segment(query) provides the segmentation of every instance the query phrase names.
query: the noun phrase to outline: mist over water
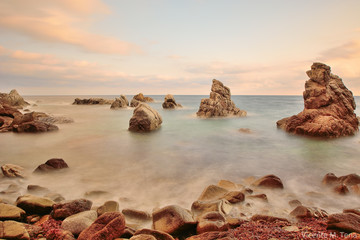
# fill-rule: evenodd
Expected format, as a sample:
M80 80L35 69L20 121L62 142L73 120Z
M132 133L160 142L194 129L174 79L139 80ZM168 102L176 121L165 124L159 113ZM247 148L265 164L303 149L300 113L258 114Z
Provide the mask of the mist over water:
M108 200L120 201L120 208L130 207L142 210L149 210L169 204L178 204L189 209L192 202L196 200L204 188L210 184L215 184L222 178L238 183L251 176L259 177L268 174L278 175L284 182L286 192L289 196L332 209L341 208L341 206L326 199L306 197L304 193L312 191L324 191L320 184L322 177L330 171L339 176L355 172L359 173L360 135L332 140L320 140L290 135L276 128L276 120L296 114L304 109L302 96L231 96L237 107L248 112L248 116L243 118L199 119L196 115L201 99L209 96L175 96L176 101L185 107L181 110L163 110L161 106L164 96L151 96L157 101L149 104L158 111L164 120L160 130L146 134L132 133L127 130L133 109L110 110L110 105L71 105L76 96L28 96L25 100L38 105L28 107L33 111L40 111L57 116L66 116L75 120L72 124L59 124L60 131L40 134L24 134L6 133L0 134L0 164L11 163L25 167L29 172L29 177L23 180L24 189L29 184L38 184L62 195L67 199L81 198L88 191L105 191L109 193L95 197L88 196L97 206ZM68 164L70 169L53 174L38 175L30 174L36 167L51 158L63 158ZM353 197L344 197L342 201L346 204L356 204ZM247 128L251 130L250 134L240 132L239 128ZM6 181L0 184L1 191L7 187ZM117 96L99 96L113 100ZM277 196L269 192L269 200Z

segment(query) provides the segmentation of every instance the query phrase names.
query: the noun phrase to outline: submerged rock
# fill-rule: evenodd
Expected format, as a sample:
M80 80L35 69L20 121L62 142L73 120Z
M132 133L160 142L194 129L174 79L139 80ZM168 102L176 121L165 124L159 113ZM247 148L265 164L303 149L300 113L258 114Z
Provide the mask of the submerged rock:
M159 128L162 122L162 119L159 113L148 105L144 103L140 103L134 110L133 115L129 122L129 130L135 132L148 132L156 129Z
M19 177L24 178L25 176L25 172L24 174L25 169L24 168L14 164L3 164L5 165L1 166L1 169L4 175L5 176L11 178Z
M100 98L94 98L84 99L76 98L73 103L73 105L105 105L109 104L109 105L113 103L113 100L111 100Z
M223 83L213 78L213 82L210 95L210 98L206 98L201 100L200 106L196 116L203 117L216 117L237 116L245 116L247 115L246 111L241 110L235 106L234 102L231 99L230 89L222 84Z
M183 106L181 104L177 104L173 95L169 94L167 94L164 99L164 101L162 105L163 108L166 109L170 109L179 108Z
M110 108L112 109L125 108L128 106L129 106L129 102L127 98L125 97L127 96L121 95L120 98L115 98L115 101L112 103Z
M267 175L260 178L251 184L257 187L267 188L272 189L283 189L284 187L282 182L280 178L274 175Z
M5 93L0 93L0 104L2 103L7 104L13 107L18 108L22 108L30 104L24 100L14 88L13 90L11 90L9 94Z
M68 166L66 162L62 159L58 158L54 158L46 161L46 163L40 165L33 171L37 173L46 172L52 172L52 171L61 169L68 168Z
M303 92L304 104L304 110L296 115L282 119L277 122L278 127L290 133L319 137L333 138L337 137L353 135L358 131L359 121L354 112L356 107L354 98L352 92L347 89L343 83L341 78L331 73L330 67L321 63L314 63L311 68L312 69L306 72L310 79L305 82L305 91Z

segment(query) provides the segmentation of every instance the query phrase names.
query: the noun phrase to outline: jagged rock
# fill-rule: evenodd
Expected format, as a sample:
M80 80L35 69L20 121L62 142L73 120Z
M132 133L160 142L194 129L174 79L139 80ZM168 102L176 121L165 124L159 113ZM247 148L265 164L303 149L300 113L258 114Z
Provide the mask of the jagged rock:
M209 212L199 217L197 228L197 234L200 234L205 232L218 231L226 231L229 229L229 225L226 222L226 220L224 216L218 212Z
M310 79L305 82L305 91L303 92L304 104L304 110L298 114L278 121L276 126L288 132L301 135L306 135L310 136L331 138L352 135L358 131L359 121L354 112L356 107L354 98L352 92L347 89L343 83L341 78L332 74L329 66L321 63L314 63L311 68L312 69L306 72Z
M73 105L102 105L109 104L109 105L113 103L113 100L111 100L100 98L94 98L84 99L76 98L73 103Z
M32 113L27 113L23 115L19 115L15 117L13 123L12 122L13 131L16 132L33 132L31 133L39 132L43 132L59 130L57 126L49 123L42 122L40 119L46 117L50 117L46 114L41 112L30 112Z
M235 116L245 116L247 115L246 111L241 110L235 106L234 102L231 99L230 89L222 84L223 83L213 78L212 88L211 89L210 98L206 98L201 100L200 106L196 116L203 117L222 117L234 115Z
M354 232L360 233L360 215L359 215L352 213L341 213L337 214L333 214L328 217L327 228L327 229L332 230L338 230L340 231L349 233Z
M178 107L182 107L182 105L181 104L177 104L173 95L169 94L165 96L164 101L162 105L163 108L166 109L173 109Z
M280 178L274 175L267 175L260 178L251 184L257 187L260 187L274 189L283 189L284 187L282 182Z
M34 171L34 172L39 173L46 172L50 172L61 169L68 168L68 166L66 162L62 159L58 158L55 158L47 160L45 164L42 164L37 167Z
M95 210L88 210L90 211L86 211L75 214L65 218L61 225L61 227L65 230L69 231L73 234L75 235L79 235L82 231L89 227L97 218L98 216Z
M162 122L162 119L159 113L148 105L144 103L140 103L134 110L133 115L129 122L129 130L135 132L148 132L156 129L159 128Z
M25 170L24 168L17 165L11 164L6 164L2 166L1 165L1 169L4 175L5 176L10 178L19 177L23 178L25 177L24 170Z
M24 218L25 214L26 214L24 210L20 208L9 204L1 203L0 204L0 219L1 221L8 220L22 221Z
M0 220L0 238L3 239L7 239L26 240L30 240L30 237L27 231L22 223L20 223L13 221L7 221L1 222Z
M0 93L0 103L4 103L16 108L22 108L25 106L29 105L29 103L24 100L14 88L13 90L11 90L9 94L5 93Z
M106 201L103 205L98 208L97 211L98 216L100 216L106 212L119 212L119 203L115 201Z
M141 93L140 93L136 95L132 98L134 99L141 102L154 102L154 99L150 98L152 97L147 97L145 96Z
M115 101L112 103L110 108L112 109L125 108L128 106L129 106L129 102L127 98L125 97L127 96L121 95L120 98L115 98Z
M53 208L52 217L55 219L64 219L70 216L80 212L87 211L91 209L92 203L90 200L84 199L76 199L78 200L74 200L61 203L54 204Z
M24 195L17 198L16 202L16 206L26 211L27 214L37 214L42 215L49 214L52 210L55 203L51 200L47 198L30 195Z

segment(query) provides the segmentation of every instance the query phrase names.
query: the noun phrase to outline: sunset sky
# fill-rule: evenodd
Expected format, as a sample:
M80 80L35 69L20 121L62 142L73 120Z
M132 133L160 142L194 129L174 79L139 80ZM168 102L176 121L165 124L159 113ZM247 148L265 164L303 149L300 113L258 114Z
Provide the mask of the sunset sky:
M303 0L299 1L277 0L75 0L0 0L0 92L7 92L15 88L23 95L70 95L135 94L141 91L145 94L209 94L212 79L216 78L229 86L233 95L265 94L300 95L304 89L304 83L308 78L305 73L316 60L331 65L333 73L340 76L348 88L356 95L360 95L360 0Z

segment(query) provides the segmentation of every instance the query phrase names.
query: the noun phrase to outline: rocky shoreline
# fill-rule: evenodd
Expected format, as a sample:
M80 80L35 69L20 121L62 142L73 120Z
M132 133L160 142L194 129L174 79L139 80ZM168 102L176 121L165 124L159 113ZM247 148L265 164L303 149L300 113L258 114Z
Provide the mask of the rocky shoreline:
M93 202L86 198L65 200L62 196L56 193L56 189L47 189L41 186L33 185L27 185L27 194L20 194L17 190L23 181L15 181L27 178L26 170L20 166L6 164L1 167L4 179L12 180L17 183L10 184L7 189L1 191L0 212L0 238L11 239L81 239L122 239L143 240L150 239L167 240L180 239L195 240L232 239L360 239L360 207L357 201L340 213L329 214L326 210L312 206L305 206L296 196L292 196L285 193L287 186L278 176L268 175L258 178L242 179L241 184L227 180L221 180L215 185L209 185L200 193L189 209L176 205L170 205L155 208L151 213L137 209L121 209L119 202L111 200L105 202L100 206L93 206ZM339 177L329 172L323 177L321 184L328 194L339 201L348 196L360 198L360 175L354 174ZM35 168L32 174L46 174L49 178L55 173L59 174L63 171L68 171L69 167L63 159L51 159ZM287 201L287 206L277 207L275 202ZM6 196L16 197L16 202L6 200ZM319 195L323 193L310 193Z

